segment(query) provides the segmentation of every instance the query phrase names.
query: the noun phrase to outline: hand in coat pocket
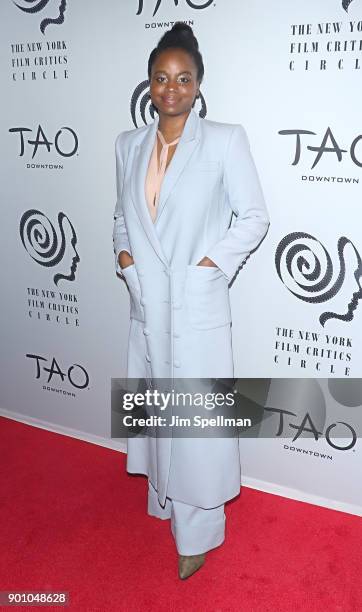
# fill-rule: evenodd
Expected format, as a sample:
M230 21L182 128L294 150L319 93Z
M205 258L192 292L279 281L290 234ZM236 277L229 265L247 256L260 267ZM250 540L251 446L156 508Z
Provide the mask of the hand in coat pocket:
M203 330L210 329L230 324L231 320L231 312L229 294L228 280L222 271L216 266L188 265L187 269L185 287L185 297L188 319L191 326L196 329Z
M131 265L135 263L134 262L132 255L129 254L128 251L122 250L119 254L118 258L118 262L120 267L122 270Z
M217 267L215 263L209 258L206 256L196 265L200 266L211 267Z
M126 281L130 296L130 317L138 320L144 323L144 311L143 307L140 302L141 296L141 289L138 277L134 263L133 263L122 269L122 273Z

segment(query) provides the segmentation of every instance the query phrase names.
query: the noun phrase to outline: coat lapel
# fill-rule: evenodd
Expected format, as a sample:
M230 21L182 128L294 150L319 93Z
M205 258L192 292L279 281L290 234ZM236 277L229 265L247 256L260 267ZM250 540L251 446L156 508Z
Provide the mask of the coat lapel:
M156 219L156 224L175 185L185 166L195 149L200 137L199 130L200 118L192 108L191 111L185 123L183 131L180 140L177 145L175 151L164 176L161 187Z
M140 145L136 145L134 155L134 167L131 173L131 185L133 201L143 227L156 253L165 264L169 263L164 253L156 230L157 222L164 208L170 194L199 140L200 136L200 118L192 108L185 124L182 134L170 163L163 178L160 194L156 219L154 224L151 218L145 194L145 183L148 166L155 140L159 122L159 118L157 113L154 121L147 129L143 140Z
M158 124L158 114L153 122L147 129L144 138L140 145L136 145L134 153L133 166L131 173L131 186L132 198L141 223L149 240L155 251L163 263L169 265L164 253L148 209L145 193L145 183L146 175L150 158L155 140Z

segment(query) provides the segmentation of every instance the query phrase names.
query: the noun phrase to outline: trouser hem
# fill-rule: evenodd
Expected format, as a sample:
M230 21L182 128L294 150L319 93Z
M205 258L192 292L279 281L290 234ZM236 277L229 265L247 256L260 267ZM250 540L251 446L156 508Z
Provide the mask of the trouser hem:
M219 546L225 541L225 514L222 520L215 522L206 522L194 527L179 522L175 523L171 517L171 531L174 537L178 554L183 555L192 555L201 554Z

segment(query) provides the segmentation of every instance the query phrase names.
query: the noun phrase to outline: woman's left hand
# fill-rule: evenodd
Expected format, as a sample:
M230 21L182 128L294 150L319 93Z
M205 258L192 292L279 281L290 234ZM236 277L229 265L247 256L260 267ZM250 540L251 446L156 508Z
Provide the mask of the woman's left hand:
M216 267L217 267L215 263L210 259L208 257L204 257L197 265L199 266Z

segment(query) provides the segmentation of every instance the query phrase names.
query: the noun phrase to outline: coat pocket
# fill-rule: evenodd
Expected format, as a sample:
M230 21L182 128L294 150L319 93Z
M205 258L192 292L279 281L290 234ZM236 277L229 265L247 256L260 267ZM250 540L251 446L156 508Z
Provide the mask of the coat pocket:
M130 317L138 320L144 323L144 311L140 301L141 299L141 288L139 282L138 276L136 270L134 263L122 269L122 273L126 281L130 296Z
M228 280L222 271L218 267L192 265L188 265L187 269L185 287L185 299L188 319L191 326L196 329L210 329L230 324L231 320L231 312L229 294Z

